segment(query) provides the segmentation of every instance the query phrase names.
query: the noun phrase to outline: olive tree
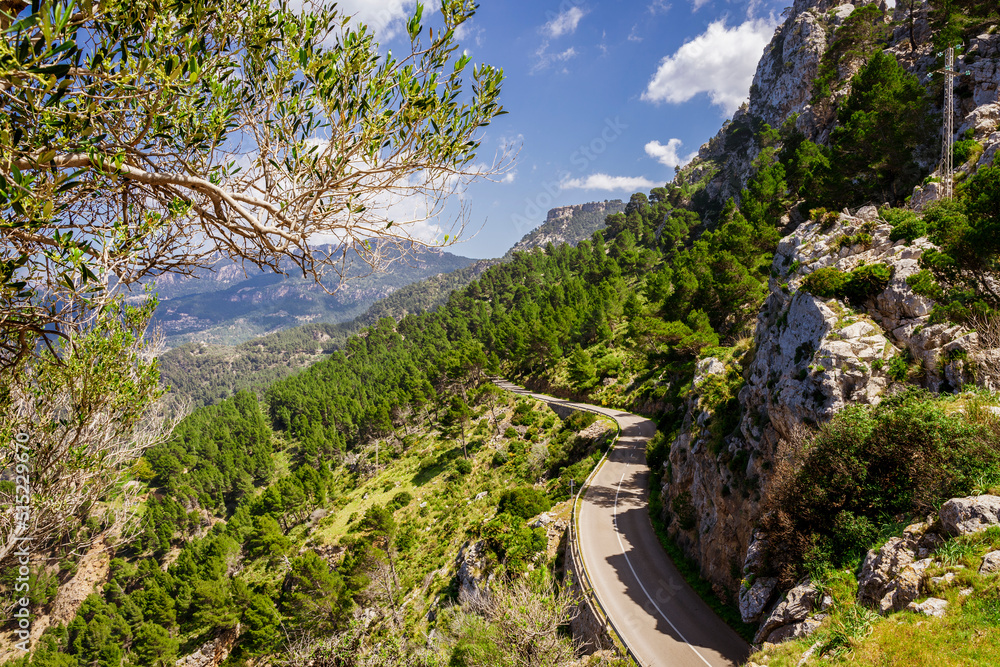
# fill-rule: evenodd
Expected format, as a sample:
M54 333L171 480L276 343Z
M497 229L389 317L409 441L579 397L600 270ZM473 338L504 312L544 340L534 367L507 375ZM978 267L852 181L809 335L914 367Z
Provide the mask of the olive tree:
M169 433L153 350L143 338L156 301L126 306L122 294L164 273L190 274L225 257L250 268L298 271L321 282L330 273L341 278L355 257L376 271L405 256L419 245L446 245L462 230L461 213L444 237L427 239L416 224L441 215L449 195L473 179L501 172L510 162L502 152L486 163L478 159L482 128L503 112L499 100L503 71L487 65L469 67L469 57L457 54L456 29L474 14L470 0L441 0L439 16L426 25L420 4L407 24L409 47L400 58L380 47L371 31L332 7L292 4L287 0L32 0L0 0L0 345L0 473L22 469L30 475L30 499L6 481L0 488L0 505L15 509L0 516L0 561L10 557L20 537L30 535L35 550L69 541L80 547L100 535L118 532L128 519L127 471L143 450ZM416 214L401 216L399 201ZM31 449L12 447L18 437Z
M473 179L498 174L511 164L503 150L487 162L478 159L482 128L503 112L499 99L503 71L488 65L470 66L469 56L457 53L456 29L476 11L471 0L442 0L439 16L426 26L421 4L406 24L410 48L400 57L381 49L373 33L332 6L291 4L288 0L32 0L2 0L0 14L0 206L5 211L0 228L0 324L4 363L33 350L39 333L57 331L83 309L97 310L118 289L166 273L188 274L223 257L252 267L301 272L333 290L355 258L377 271L419 246L451 244L461 232L465 217L462 211L432 239L420 234L417 223L440 218L450 195Z
M0 506L11 509L0 514L0 565L6 564L23 546L36 553L56 544L71 544L73 549L83 549L106 534L124 540L135 526L132 520L137 484L122 484L124 476L146 448L162 441L181 412L158 400L163 395L154 356L158 349L156 339L148 340L145 331L156 302L154 298L135 308L118 299L94 318L72 325L71 341L64 340L0 375L0 470L12 472L11 481L0 483ZM95 520L87 530L81 527L91 518Z

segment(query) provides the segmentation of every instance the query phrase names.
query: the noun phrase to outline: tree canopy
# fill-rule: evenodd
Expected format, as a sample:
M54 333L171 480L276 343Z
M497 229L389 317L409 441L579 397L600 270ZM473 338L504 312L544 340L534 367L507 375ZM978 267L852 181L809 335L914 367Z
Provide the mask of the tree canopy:
M3 41L0 47L0 206L6 211L0 230L0 320L7 357L33 348L24 335L56 329L82 306L101 306L114 286L131 284L166 272L185 273L221 257L282 272L294 269L319 280L330 271L342 277L353 252L374 269L397 260L416 244L444 244L455 238L425 239L414 235L413 223L441 213L448 196L470 179L496 173L506 162L503 156L488 164L477 160L481 128L503 113L499 100L503 71L488 65L471 66L468 55L456 55L455 29L474 15L474 5L462 0L441 1L438 26L426 27L421 4L407 24L411 48L402 58L381 50L372 31L351 21L334 6L253 0L230 4L215 0L151 0L147 2L36 0L30 7L15 1L0 6ZM426 203L413 218L400 219L392 204L414 196Z

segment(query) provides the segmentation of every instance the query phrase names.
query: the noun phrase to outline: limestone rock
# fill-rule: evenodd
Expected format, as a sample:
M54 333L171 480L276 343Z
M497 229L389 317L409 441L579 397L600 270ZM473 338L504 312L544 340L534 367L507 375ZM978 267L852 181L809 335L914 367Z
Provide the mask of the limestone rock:
M471 595L477 594L486 579L485 567L486 563L485 554L485 544L481 541L467 543L460 550L456 560L457 568L457 577L459 582L460 594Z
M936 598L929 598L921 603L910 602L906 608L909 611L916 613L922 613L928 616L939 617L944 615L948 604L947 600Z
M902 610L920 596L923 588L923 573L930 564L932 559L923 559L909 564L892 580L887 585L883 596L879 603L879 611L884 614Z
M771 599L778 581L776 577L757 577L750 586L741 590L739 597L739 607L743 622L750 623L758 621Z
M890 582L906 567L914 562L914 541L897 537L892 538L878 551L870 550L863 563L859 577L858 603L868 606L877 606L885 596Z
M979 569L979 574L982 575L993 574L1000 571L1000 551L993 551L986 554Z
M945 587L953 583L956 578L956 576L953 572L949 572L941 576L931 578L930 582L936 586L941 587Z
M214 667L222 663L229 655L240 632L240 625L238 622L235 627L225 631L221 635L202 645L194 652L175 661L176 667Z
M983 531L991 526L1000 524L1000 497L991 495L977 496L951 499L942 506L940 512L940 519L945 532L954 536L971 534Z
M821 621L811 618L806 619L780 627L769 634L766 641L773 644L780 643L792 639L800 638L810 635L818 629L821 625Z
M807 581L789 590L782 602L777 605L768 617L761 625L754 639L754 643L759 643L766 638L773 642L771 638L772 633L779 628L804 621L814 609L820 597L819 591Z
M714 357L708 357L697 362L694 376L693 385L697 387L710 377L716 375L724 374L727 371L725 365L718 359Z

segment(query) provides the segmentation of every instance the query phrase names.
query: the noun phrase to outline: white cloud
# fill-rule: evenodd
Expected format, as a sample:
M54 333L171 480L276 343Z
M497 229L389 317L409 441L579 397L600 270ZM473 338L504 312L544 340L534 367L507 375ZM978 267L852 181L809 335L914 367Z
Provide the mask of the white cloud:
M615 191L620 190L634 192L638 190L648 189L658 186L654 182L642 177L611 176L603 173L595 173L583 179L570 179L563 181L560 185L561 189L581 189Z
M692 12L696 12L702 7L707 4L711 0L692 0Z
M642 96L644 101L682 103L701 93L708 93L712 103L723 108L728 113L732 113L746 100L757 64L776 27L774 19L754 19L733 28L727 28L723 20L712 22L704 33L685 43L674 54L663 59Z
M643 38L638 35L637 31L639 27L638 24L634 24L627 38L628 41L633 42L642 42Z
M580 21L587 13L579 7L574 6L565 11L561 12L543 26L542 31L551 38L557 38L565 34L573 34L577 28Z
M660 13L664 13L668 12L671 6L666 0L654 0L648 7L649 13L655 15Z
M574 47L570 47L564 51L557 53L550 53L547 51L549 43L546 40L536 52L537 60L530 73L535 73L546 69L554 64L567 61L579 54Z
M644 148L647 155L657 160L662 164L668 167L672 167L683 166L692 160L699 153L695 151L685 156L679 156L678 151L682 143L680 139L675 138L671 138L665 146L658 141L654 140L647 143Z
M346 15L354 17L355 21L364 23L374 30L376 36L380 42L384 43L405 30L405 23L415 10L416 0L338 0L337 9Z

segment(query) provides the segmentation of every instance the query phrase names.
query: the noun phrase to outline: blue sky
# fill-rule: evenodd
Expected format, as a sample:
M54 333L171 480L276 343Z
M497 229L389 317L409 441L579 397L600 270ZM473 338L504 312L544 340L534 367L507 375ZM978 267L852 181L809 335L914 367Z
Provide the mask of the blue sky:
M464 195L470 214L466 237L478 229L476 236L448 250L471 257L497 257L542 220L550 207L628 196L664 184L674 176L674 165L682 163L710 138L746 97L755 66L787 3L755 0L483 0L474 20L462 26L460 39L474 62L485 62L505 69L502 103L508 112L487 129L481 155L486 160L506 141L521 147L515 164L503 181L474 183ZM401 48L401 18L414 7L409 0L348 0L338 5L372 25L394 51Z

